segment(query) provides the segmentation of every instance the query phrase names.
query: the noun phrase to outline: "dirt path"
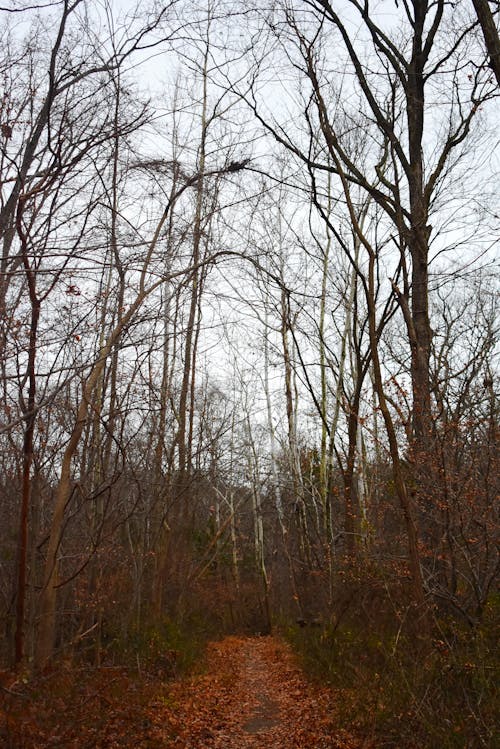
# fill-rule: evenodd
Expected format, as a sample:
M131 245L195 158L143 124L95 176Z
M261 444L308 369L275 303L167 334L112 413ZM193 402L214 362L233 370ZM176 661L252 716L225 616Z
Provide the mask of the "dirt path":
M207 673L179 686L175 711L166 710L164 716L170 727L170 739L165 746L190 749L353 749L359 746L351 738L336 731L331 691L312 687L295 663L288 646L280 640L269 637L256 638L228 638L212 646L209 655L209 668Z
M297 665L288 646L280 639L269 637L243 638L230 637L209 646L206 667L203 674L173 681L152 672L138 674L114 667L95 669L61 668L29 682L21 682L14 673L3 685L0 677L0 747L7 749L369 749L338 729L335 695L331 690L311 685Z

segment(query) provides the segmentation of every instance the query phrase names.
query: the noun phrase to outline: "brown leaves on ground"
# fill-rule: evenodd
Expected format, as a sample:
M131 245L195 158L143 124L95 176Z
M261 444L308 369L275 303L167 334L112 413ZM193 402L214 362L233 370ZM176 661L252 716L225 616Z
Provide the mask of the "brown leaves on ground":
M334 699L332 691L311 685L297 666L287 644L273 637L251 638L233 638L212 645L209 654L209 673L178 686L181 709L174 718L177 740L171 745L189 749L335 749L354 749L361 745L337 730L335 724Z
M116 747L146 749L355 749L362 745L335 727L335 696L330 690L311 685L297 666L287 645L278 639L270 637L252 638L231 637L209 646L206 673L168 683L152 678L133 676L117 669L77 673L70 669L52 675L25 688L21 684L11 685L11 693L2 690L0 710L0 744L8 749L47 749L54 747L73 749L100 749Z
M4 749L91 749L117 748L159 749L165 746L163 739L156 741L156 731L152 730L154 713L149 704L168 689L162 683L115 668L92 669L88 668L77 669L71 666L64 665L56 670L30 680L20 679L2 679L2 688L0 692L0 746Z

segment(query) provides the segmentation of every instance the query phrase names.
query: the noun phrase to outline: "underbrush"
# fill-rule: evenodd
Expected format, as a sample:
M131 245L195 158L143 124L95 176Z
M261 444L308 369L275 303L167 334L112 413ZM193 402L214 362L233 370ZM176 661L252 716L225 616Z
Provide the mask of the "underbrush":
M206 620L194 616L181 622L170 619L165 619L140 628L135 628L124 634L109 635L105 653L106 662L114 664L124 665L139 672L151 673L162 678L174 678L202 667L203 657L207 642L215 635Z
M165 732L156 717L155 705L169 701L168 682L146 675L139 675L120 667L93 668L60 662L51 672L24 679L15 678L5 679L0 696L0 747L7 749L48 749L52 747L77 747L81 749L97 749L114 746L133 749L160 749L165 746Z
M350 729L373 741L374 746L384 749L490 749L500 745L500 735L496 733L498 724L498 686L500 674L495 626L498 613L492 605L486 611L481 625L472 631L450 620L435 620L435 635L424 640L398 626L389 627L387 620L377 629L372 617L366 618L360 610L341 621L317 627L288 627L287 636L307 672L312 676L327 682L336 689L338 711L343 728Z
M41 674L4 672L0 674L0 747L7 749L46 749L50 747L77 747L81 749L95 749L112 746L139 749L160 749L175 736L163 718L164 708L177 709L172 702L170 682L175 678L203 668L205 647L212 634L205 621L193 616L187 621L180 622L169 619L123 634L108 632L103 640L99 667L93 661L93 648L89 647L58 660Z

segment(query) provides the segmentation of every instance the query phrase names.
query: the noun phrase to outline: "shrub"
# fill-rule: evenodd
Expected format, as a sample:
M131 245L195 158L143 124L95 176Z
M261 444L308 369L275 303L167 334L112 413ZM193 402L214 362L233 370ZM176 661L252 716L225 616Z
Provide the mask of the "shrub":
M472 631L452 620L436 621L435 636L428 642L418 641L394 622L392 633L385 618L379 629L358 610L336 626L329 624L320 629L288 627L287 634L305 669L313 676L329 682L336 690L336 699L342 727L360 732L382 749L409 749L415 747L430 749L476 749L498 746L499 735L495 733L498 722L498 703L499 663L495 640L496 605L492 602L487 608L481 625Z

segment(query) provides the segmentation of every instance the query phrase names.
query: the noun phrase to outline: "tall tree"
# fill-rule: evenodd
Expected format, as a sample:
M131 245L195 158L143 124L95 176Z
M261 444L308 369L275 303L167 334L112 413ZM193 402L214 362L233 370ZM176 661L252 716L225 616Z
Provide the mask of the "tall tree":
M464 70L463 57L470 54L475 19L454 25L451 8L443 0L433 3L422 0L394 4L390 18L379 13L375 4L350 0L342 4L323 0L307 0L303 4L282 3L269 22L270 33L296 71L301 84L302 128L265 104L255 82L258 78L258 62L246 99L269 134L303 163L314 180L331 172L341 185L355 232L368 253L369 261L364 282L368 291L367 304L374 303L376 255L372 255L376 244L367 239L357 220L352 188L361 188L383 212L377 232L387 231L399 256L392 282L405 324L411 356L412 418L412 456L421 507L425 507L429 460L432 455L433 425L432 389L429 375L432 335L429 311L429 288L430 248L434 230L430 222L440 195L460 159L466 158L466 145L472 142L473 125L482 106L495 96L496 89L482 63L485 56L476 43L473 59ZM420 602L423 598L411 498L400 473L398 483L412 541L413 566ZM367 129L373 143L362 159L353 134L359 128ZM384 402L382 365L373 358L378 393ZM375 317L372 309L371 349L378 344ZM446 91L446 106L434 107L438 93ZM319 133L322 147L311 148L311 134ZM334 72L340 67L342 73L336 86ZM339 61L338 47L343 48L346 57ZM394 458L399 450L393 433ZM332 55L332 38L339 42ZM386 426L391 430L387 411Z

